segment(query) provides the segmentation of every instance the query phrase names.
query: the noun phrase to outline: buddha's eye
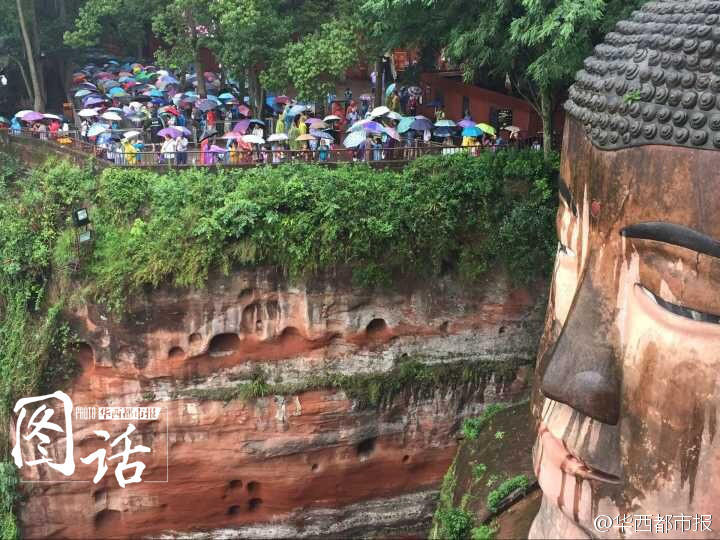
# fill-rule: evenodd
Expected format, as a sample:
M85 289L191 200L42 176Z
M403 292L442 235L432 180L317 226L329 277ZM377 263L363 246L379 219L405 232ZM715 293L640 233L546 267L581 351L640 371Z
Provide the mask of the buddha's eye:
M574 256L575 254L571 249L566 246L561 242L558 242L558 251L564 255L567 256Z
M643 286L639 284L638 285L645 294L658 305L664 309L676 315L684 317L695 321L720 324L720 316L699 311L685 307L666 301Z

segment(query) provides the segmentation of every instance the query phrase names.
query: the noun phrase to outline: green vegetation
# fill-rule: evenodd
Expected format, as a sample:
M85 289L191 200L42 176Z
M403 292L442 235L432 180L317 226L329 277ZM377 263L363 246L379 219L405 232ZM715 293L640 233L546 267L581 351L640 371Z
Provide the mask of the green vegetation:
M482 478L487 471L487 467L486 465L481 463L482 464L475 464L472 469L472 474L474 479L478 480Z
M486 525L482 524L482 525L473 528L470 532L470 536L471 540L493 540L497 531L496 527L490 525Z
M466 419L463 423L461 430L465 437L470 440L476 440L480 432L488 423L493 416L505 408L504 405L495 403L487 405L480 417Z
M452 508L448 510L444 509L438 511L437 518L440 524L440 538L447 540L465 540L469 535L473 525L473 519L471 514L467 511L457 508Z
M519 475L505 480L494 490L488 494L487 504L489 509L493 512L497 512L499 505L502 501L506 497L516 490L521 489L526 490L529 485L529 479L524 475Z
M389 405L399 395L427 398L437 391L463 386L475 389L486 383L492 375L501 372L511 375L519 366L528 361L522 360L497 362L485 360L469 360L428 364L413 358L402 361L389 372L345 375L340 373L326 373L307 378L298 383L268 382L266 374L260 371L253 373L248 381L241 382L234 386L209 389L193 389L179 392L178 397L186 397L201 401L208 400L215 400L227 402L238 399L246 400L273 395L292 395L312 390L323 389L334 389L341 390L361 408L375 408Z

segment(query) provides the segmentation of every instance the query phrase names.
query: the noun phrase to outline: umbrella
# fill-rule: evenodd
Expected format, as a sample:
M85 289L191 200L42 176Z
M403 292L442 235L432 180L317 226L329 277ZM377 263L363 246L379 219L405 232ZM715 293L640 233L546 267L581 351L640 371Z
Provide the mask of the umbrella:
M382 116L390 112L389 108L385 106L381 106L373 109L370 114L371 117L375 117Z
M286 104L291 102L290 98L284 95L280 95L282 96L277 96L275 99L276 103L282 104Z
M107 90L117 87L121 86L121 83L117 81L113 80L103 81L103 87Z
M289 116L295 116L305 111L308 108L304 105L293 105L288 112Z
M382 133L384 130L384 126L377 122L370 120L364 120L355 123L350 129L350 131L354 131L363 130L367 132L376 133Z
M483 131L478 128L479 127L474 126L463 129L462 134L463 137L478 137L483 135Z
M157 89L153 89L155 90L151 90L148 95L151 97L155 97L164 98L165 96L165 94L161 91Z
M334 137L330 134L323 131L317 130L311 130L309 134L318 139L321 139L334 140Z
M385 116L390 119L392 119L398 121L402 119L404 117L398 113L394 111L389 111Z
M28 110L22 110L18 112L14 115L14 116L22 119L25 115L30 113L34 111Z
M109 96L114 98L126 96L128 95L125 91L125 90L120 87L114 87L107 92Z
M322 120L318 118L311 117L311 118L306 119L305 122L306 124L310 125L317 122L321 122Z
M43 115L45 119L53 119L61 121L63 119L59 116L54 114L46 113Z
M22 120L27 122L31 122L40 120L44 119L44 114L32 111L20 117Z
M435 130L434 135L438 137L448 137L452 136L452 128L448 127L440 127Z
M510 133L514 133L522 131L520 130L522 129L516 126L511 125L503 128L501 128L510 132Z
M93 105L103 104L107 100L105 99L100 97L96 97L92 96L92 97L87 98L84 103L86 107Z
M385 92L385 96L387 97L395 90L396 86L396 84L395 83L391 83L387 88Z
M315 121L310 124L310 128L316 130L320 130L327 129L329 126L323 121Z
M140 133L139 131L131 130L124 133L123 138L127 139L131 139L136 137L140 135Z
M130 76L123 76L118 79L118 81L121 83L135 82L135 78Z
M10 121L6 118L4 116L0 116L0 123L6 124L10 124Z
M412 86L408 88L408 91L411 95L416 96L421 96L422 94L422 90L420 87L416 86Z
M178 130L172 127L168 127L161 130L159 130L157 134L162 137L168 136L173 139L179 137L182 133Z
M81 89L76 92L75 91L74 97L83 97L88 95L92 93L92 91L87 89Z
M191 136L192 132L187 128L183 126L174 126L174 129L178 131L183 135L187 137Z
M288 136L284 133L277 133L269 136L267 140L269 142L286 141L288 140Z
M243 135L242 137L242 141L252 144L264 144L265 140L261 137L253 135ZM297 139L300 140L300 138Z
M250 125L251 121L250 119L243 119L245 120L240 120L234 127L232 131L240 133L245 133Z
M396 140L401 140L401 136L399 134L394 128L386 127L385 126L384 130L387 135L392 138Z
M227 100L235 100L236 98L232 94L225 92L227 93L223 93L218 96L219 99L224 101Z
M217 153L221 153L223 154L227 152L227 149L220 147L216 145L211 145L209 149L210 152Z
M253 118L248 121L252 124L254 123L257 124L264 126L265 126L265 123L261 120Z
M108 127L102 124L96 123L91 126L88 130L87 136L89 137L93 137L98 135L106 131L108 131Z
M249 115L250 111L250 110L247 106L243 105L239 105L237 108L238 112L243 115L245 116Z
M114 112L106 112L101 115L103 119L111 121L122 121L122 117L118 114Z
M173 106L167 106L162 108L158 111L161 113L166 113L171 114L175 116L179 116L180 112Z
M463 119L462 121L458 122L458 126L463 128L474 127L476 126L476 122L471 119Z
M317 138L312 135L308 134L304 134L299 136L295 139L298 141L306 141L317 140L315 139Z
M218 104L222 104L221 100L216 96L209 93L208 94L206 98L206 99L210 100Z
M359 99L363 101L371 101L375 98L370 94L363 94L359 96Z
M95 116L97 116L99 112L93 109L84 109L80 111L79 110L78 114L80 117L87 118Z
M436 122L435 125L437 127L455 127L456 125L454 121L448 119L444 119Z
M342 144L347 148L353 148L358 146L363 143L366 139L365 132L361 131L356 131L350 133L346 138Z
M196 103L197 108L204 112L206 112L217 107L218 105L216 102L206 99L202 100L201 100Z
M494 127L488 124L484 123L480 123L476 125L479 128L485 133L492 135L496 135L496 131Z
M227 139L242 140L244 136L244 135L238 132L231 131L226 133L220 138Z
M400 121L397 127L397 131L400 133L404 133L410 130L413 122L415 121L414 117L403 117Z
M335 115L328 115L322 120L325 122L340 121L341 119L339 116Z
M431 122L426 118L420 115L417 115L412 123L410 127L415 130L422 131L429 130L433 127Z

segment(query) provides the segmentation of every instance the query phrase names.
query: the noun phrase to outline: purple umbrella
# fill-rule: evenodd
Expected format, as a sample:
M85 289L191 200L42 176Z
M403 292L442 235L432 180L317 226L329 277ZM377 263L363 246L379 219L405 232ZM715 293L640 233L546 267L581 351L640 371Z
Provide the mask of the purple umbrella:
M421 116L417 116L410 126L410 130L411 129L419 131L431 130L433 127L432 123L426 118Z
M309 118L304 122L309 125L314 123L317 122L322 122L322 119L316 118Z
M217 103L211 100L205 99L197 102L196 105L197 108L204 112L206 112L217 107L218 105Z
M212 145L209 149L209 152L219 153L223 153L227 152L227 149L220 147L216 145Z
M183 134L179 130L172 127L168 127L158 131L158 135L162 137L168 136L174 139L178 137Z
M95 105L102 103L106 101L104 98L93 96L91 96L85 100L84 104L86 108L90 106Z
M473 127L477 124L471 119L463 119L462 121L458 122L458 124L457 125L463 128L468 128Z
M192 132L187 128L183 126L175 126L174 129L181 132L181 134L187 136L191 136L192 134Z
M34 112L34 111L26 114L22 116L21 120L28 122L32 122L44 119L44 115L42 113Z
M247 130L252 120L248 119L243 119L245 120L240 120L234 127L232 131L237 132L244 134Z

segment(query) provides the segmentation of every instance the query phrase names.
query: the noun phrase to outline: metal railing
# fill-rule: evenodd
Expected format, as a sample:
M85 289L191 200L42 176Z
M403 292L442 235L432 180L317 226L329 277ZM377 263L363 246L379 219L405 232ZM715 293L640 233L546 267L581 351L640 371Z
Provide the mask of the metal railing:
M330 164L360 162L408 162L426 155L444 155L465 152L475 155L495 149L478 146L463 147L446 145L430 142L412 146L386 146L374 147L367 145L362 149L356 149L333 146L299 150L259 147L254 145L252 150L240 148L228 148L221 152L216 150L203 149L195 143L189 143L186 152L162 152L162 145L156 143L142 144L140 148L130 152L125 151L122 145L98 145L80 136L77 130L53 133L11 129L6 130L10 137L42 141L48 144L70 148L118 166L137 167L192 167L273 165L292 162Z

